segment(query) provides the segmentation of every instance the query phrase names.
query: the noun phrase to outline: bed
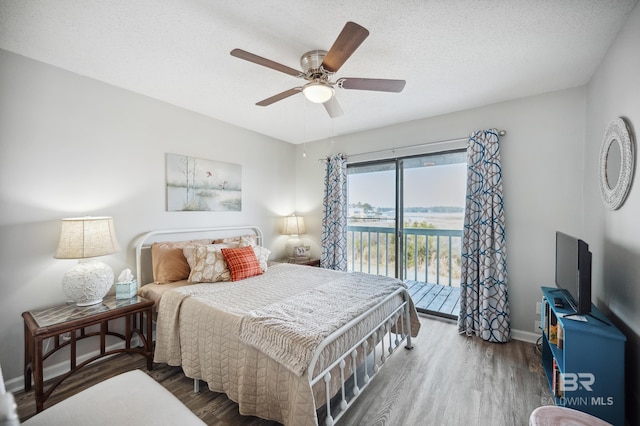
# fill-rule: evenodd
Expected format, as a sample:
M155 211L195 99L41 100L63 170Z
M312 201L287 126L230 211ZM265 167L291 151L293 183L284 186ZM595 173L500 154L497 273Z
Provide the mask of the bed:
M412 348L411 338L417 335L420 325L413 303L402 282L392 278L356 273L349 273L292 264L268 264L269 251L263 246L263 237L259 227L243 227L153 231L142 236L136 246L138 282L149 283L139 288L139 295L155 300L156 320L156 343L154 361L182 367L184 374L198 384L203 380L212 391L224 393L239 405L241 414L255 416L289 425L317 425L320 421L331 426L345 413L394 351L403 345L408 349ZM254 276L237 275L238 263L232 256L241 252L249 257ZM171 247L174 254L182 252L190 270L184 272L184 264L161 256L159 247ZM181 269L182 279L172 281L159 277ZM225 255L226 269L221 267L221 253ZM240 271L251 268L241 263ZM261 272L256 272L255 260Z

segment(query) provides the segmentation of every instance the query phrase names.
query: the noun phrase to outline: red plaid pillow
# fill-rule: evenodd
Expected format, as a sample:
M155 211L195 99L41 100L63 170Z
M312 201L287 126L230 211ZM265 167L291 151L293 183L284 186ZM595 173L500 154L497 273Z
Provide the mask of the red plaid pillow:
M262 270L254 250L250 245L246 247L236 248L225 248L221 249L223 255L231 273L232 281L236 281L262 274Z

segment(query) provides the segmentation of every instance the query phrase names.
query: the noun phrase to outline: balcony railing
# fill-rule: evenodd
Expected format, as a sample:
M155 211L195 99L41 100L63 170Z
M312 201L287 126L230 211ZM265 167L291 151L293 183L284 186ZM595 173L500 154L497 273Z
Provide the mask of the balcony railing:
M462 230L415 228L408 227L403 229L403 276L405 280L413 280L451 286L459 286L460 278L460 271ZM348 225L348 270L388 276L395 276L395 228L363 225Z

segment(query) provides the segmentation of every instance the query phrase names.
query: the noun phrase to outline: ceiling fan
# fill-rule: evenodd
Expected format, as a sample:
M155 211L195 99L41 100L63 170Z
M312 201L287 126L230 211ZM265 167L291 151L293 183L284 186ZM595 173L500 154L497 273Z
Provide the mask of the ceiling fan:
M229 53L233 56L251 62L309 81L302 86L290 89L256 103L259 106L267 106L296 94L302 92L309 101L316 103L322 103L329 115L333 118L344 114L335 97L334 87L351 90L363 90L389 92L402 92L406 82L402 80L359 78L340 78L332 83L331 78L369 35L369 31L355 22L347 22L345 26L328 52L323 50L313 50L303 54L300 61L303 72L240 49L234 49Z

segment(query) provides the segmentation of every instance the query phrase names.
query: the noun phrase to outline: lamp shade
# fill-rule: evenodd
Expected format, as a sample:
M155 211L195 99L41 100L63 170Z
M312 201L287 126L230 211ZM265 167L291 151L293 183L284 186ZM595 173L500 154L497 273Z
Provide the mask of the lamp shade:
M62 219L62 226L59 243L54 257L61 259L82 259L106 255L114 253L120 250L116 237L114 229L113 221L111 217L81 217L79 218L70 218Z
M331 99L334 93L334 89L330 86L326 84L316 82L312 82L305 85L302 90L304 95L310 102L317 103L323 103Z
M289 216L285 217L285 221L283 230L283 234L288 235L298 235L306 233L306 229L303 217L297 216Z

